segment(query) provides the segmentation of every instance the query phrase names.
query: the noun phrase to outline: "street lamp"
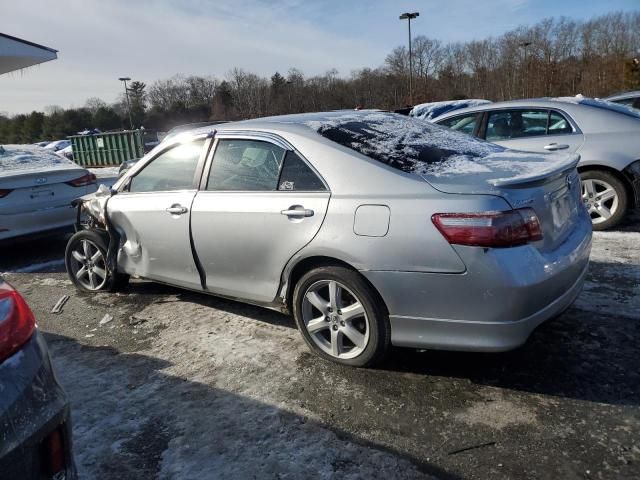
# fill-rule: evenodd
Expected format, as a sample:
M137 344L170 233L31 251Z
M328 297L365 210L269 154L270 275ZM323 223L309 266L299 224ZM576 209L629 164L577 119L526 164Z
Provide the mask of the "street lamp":
M524 48L524 54L525 72L523 84L523 97L526 98L528 97L528 47L532 45L531 41L527 40L519 43L519 47Z
M419 12L415 12L411 13L407 12L400 15L399 18L401 20L408 20L408 29L409 51L409 86L410 102L413 107L412 79L412 49L411 26L411 20L416 18L419 16Z
M130 129L133 130L133 125L131 113L131 109L128 92L127 84L126 82L131 80L131 78L127 77L120 77L119 80L123 82L124 82L124 86L127 105L130 124Z

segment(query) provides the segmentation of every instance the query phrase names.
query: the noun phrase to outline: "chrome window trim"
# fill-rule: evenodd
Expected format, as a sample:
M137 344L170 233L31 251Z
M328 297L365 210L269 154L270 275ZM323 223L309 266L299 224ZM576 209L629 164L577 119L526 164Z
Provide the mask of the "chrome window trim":
M240 130L236 131L227 130L216 133L207 159L198 188L199 192L231 193L235 192L254 193L318 193L331 192L327 183L323 177L313 165L306 159L304 155L283 138L275 134L267 132L257 132ZM275 190L208 190L207 187L210 171L219 141L227 139L262 141L269 143L294 153L299 156L302 160L320 180L326 189L323 190L279 190L277 184ZM286 156L286 152L278 174L279 179L284 163Z
M123 182L117 188L118 195L122 195L126 194L127 196L139 194L165 193L197 191L200 182L197 177L202 175L203 165L210 150L211 142L209 139L209 134L198 134L184 141L170 143L150 157L146 159L141 159L133 168L140 166L136 170L127 172L123 178L118 180ZM194 142L201 140L205 140L196 167L192 188L176 190L168 190L145 192L130 192L128 189L133 178L134 178L156 159L170 150L185 144Z

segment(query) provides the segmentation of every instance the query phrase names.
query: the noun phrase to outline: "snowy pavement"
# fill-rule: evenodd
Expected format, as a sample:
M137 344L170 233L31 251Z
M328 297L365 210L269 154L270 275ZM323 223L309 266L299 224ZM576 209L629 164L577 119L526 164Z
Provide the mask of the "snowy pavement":
M479 354L395 349L385 363L376 370L358 370L334 365L309 354L291 319L273 311L137 280L122 294L83 295L76 292L61 269L51 265L64 243L40 241L40 249L52 245L52 257L37 257L47 272L29 266L29 255L20 249L11 261L0 264L8 279L27 297L46 336L58 374L71 398L76 459L83 478L241 479L368 478L640 478L640 357L637 345L640 332L640 223L637 218L616 232L595 233L591 268L583 294L568 312L538 329L523 348L504 354ZM56 301L65 294L71 296L60 315L49 314ZM108 313L114 320L99 324Z

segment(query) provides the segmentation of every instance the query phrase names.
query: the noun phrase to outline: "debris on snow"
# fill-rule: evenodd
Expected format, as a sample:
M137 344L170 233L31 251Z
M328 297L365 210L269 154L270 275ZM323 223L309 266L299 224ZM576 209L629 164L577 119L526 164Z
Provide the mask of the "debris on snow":
M63 308L66 303L70 298L70 296L68 295L63 295L54 306L51 311L51 313L56 314L58 314L62 312Z

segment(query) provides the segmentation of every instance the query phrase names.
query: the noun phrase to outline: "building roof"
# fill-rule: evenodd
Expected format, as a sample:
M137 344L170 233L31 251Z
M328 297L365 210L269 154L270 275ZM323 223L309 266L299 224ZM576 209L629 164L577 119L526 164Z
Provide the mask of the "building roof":
M2 33L0 33L0 74L11 72L49 61L57 58L57 50L28 41Z

